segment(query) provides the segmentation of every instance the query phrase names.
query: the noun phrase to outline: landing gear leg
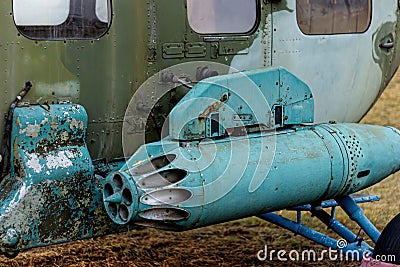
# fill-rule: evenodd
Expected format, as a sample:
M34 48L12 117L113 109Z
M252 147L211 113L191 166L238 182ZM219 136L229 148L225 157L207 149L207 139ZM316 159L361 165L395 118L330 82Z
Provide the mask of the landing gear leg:
M375 244L380 236L379 232L376 228L368 219L361 208L356 204L359 203L378 201L380 197L365 195L354 195L337 198L336 200L328 200L316 205L305 205L291 208L291 210L297 211L297 221L293 221L275 213L265 213L258 217L284 228L331 249L340 251L343 254L348 255L356 260L361 260L366 255L371 255L374 250L371 246L364 242L362 238L355 234L349 229L335 218L335 210L337 206L341 206L351 219L357 222L372 240ZM302 224L302 212L308 211L340 236L344 239L337 240ZM390 231L397 231L397 244L396 248L400 258L400 214L396 224L392 227ZM325 208L332 208L331 215L323 210Z

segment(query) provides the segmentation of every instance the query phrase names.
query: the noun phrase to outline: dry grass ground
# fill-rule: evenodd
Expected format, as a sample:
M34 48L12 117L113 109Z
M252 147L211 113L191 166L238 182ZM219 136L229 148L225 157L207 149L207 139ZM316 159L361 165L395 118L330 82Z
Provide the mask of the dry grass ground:
M271 261L261 262L257 260L256 253L267 245L271 249L297 250L313 249L321 252L324 248L301 237L296 236L285 230L281 229L255 218L246 219L181 233L164 232L152 229L145 229L135 230L125 234L114 235L45 248L34 249L20 254L16 259L10 260L2 258L0 266L166 266L310 266L359 266L358 262L346 262L325 260L321 262L287 262ZM399 212L398 201L400 197L399 177L398 173L364 192L382 196L381 202L363 205L366 213L378 229L382 230L388 221ZM400 73L398 73L379 101L363 120L363 123L370 123L384 125L393 125L400 129ZM325 227L308 216L304 222L322 231L328 232ZM358 228L340 211L338 217L344 223L350 225L356 232Z

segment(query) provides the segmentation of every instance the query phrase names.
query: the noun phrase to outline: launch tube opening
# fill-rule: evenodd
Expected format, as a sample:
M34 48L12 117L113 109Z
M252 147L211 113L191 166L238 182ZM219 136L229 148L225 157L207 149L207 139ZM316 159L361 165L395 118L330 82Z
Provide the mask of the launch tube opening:
M114 203L108 203L108 208L113 217L115 217L117 214L117 205Z
M125 205L130 206L132 204L133 200L132 194L130 190L126 188L122 191L122 199Z
M121 220L125 222L127 221L129 216L129 212L128 208L124 205L120 205L119 210L119 215Z
M122 178L117 172L114 176L113 181L117 189L121 189L123 187L123 183Z
M173 161L175 160L176 156L177 155L172 154L168 154L150 160L142 165L138 166L133 172L135 174L139 175L152 172L156 170L160 169L168 165Z
M145 210L140 213L140 217L141 217L148 220L159 221L181 221L186 219L190 216L189 212L183 209L175 208L153 208L151 209Z
M161 188L162 187L177 183L183 180L188 174L186 171L178 169L175 169L171 170L166 170L159 173L156 173L150 176L143 178L139 183L140 187L143 189Z
M111 184L107 183L104 187L104 191L105 197L106 198L114 194L114 192L113 188Z

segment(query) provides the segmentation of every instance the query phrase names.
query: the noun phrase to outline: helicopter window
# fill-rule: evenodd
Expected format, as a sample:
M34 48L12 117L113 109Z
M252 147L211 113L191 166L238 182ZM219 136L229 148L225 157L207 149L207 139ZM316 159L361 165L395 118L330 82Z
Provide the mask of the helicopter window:
M108 23L109 19L109 16L107 4L107 0L105 1L97 0L96 3L96 15L99 20L105 23Z
M366 31L370 25L371 17L371 0L296 0L296 6L297 18L298 24L302 32L306 34L333 34L356 33L361 33Z
M257 21L257 0L187 0L187 6L189 25L196 32L202 34L233 33L246 33L251 31L254 27Z
M14 0L14 20L17 25L57 25L63 23L67 19L69 12L69 0L55 0L51 1L35 0Z
M13 14L15 23L20 33L28 38L38 40L55 40L78 39L98 39L108 31L111 21L111 0L17 0L13 0Z

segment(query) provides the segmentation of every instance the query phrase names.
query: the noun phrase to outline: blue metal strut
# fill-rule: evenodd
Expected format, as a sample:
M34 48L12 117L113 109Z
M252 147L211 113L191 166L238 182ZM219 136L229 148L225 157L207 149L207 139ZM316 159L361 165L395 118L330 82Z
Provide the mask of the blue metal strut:
M351 219L357 223L365 232L372 240L375 244L377 241L380 235L380 233L377 229L365 215L363 211L357 204L350 196L345 196L334 199L337 201L337 202L348 215L350 219Z

